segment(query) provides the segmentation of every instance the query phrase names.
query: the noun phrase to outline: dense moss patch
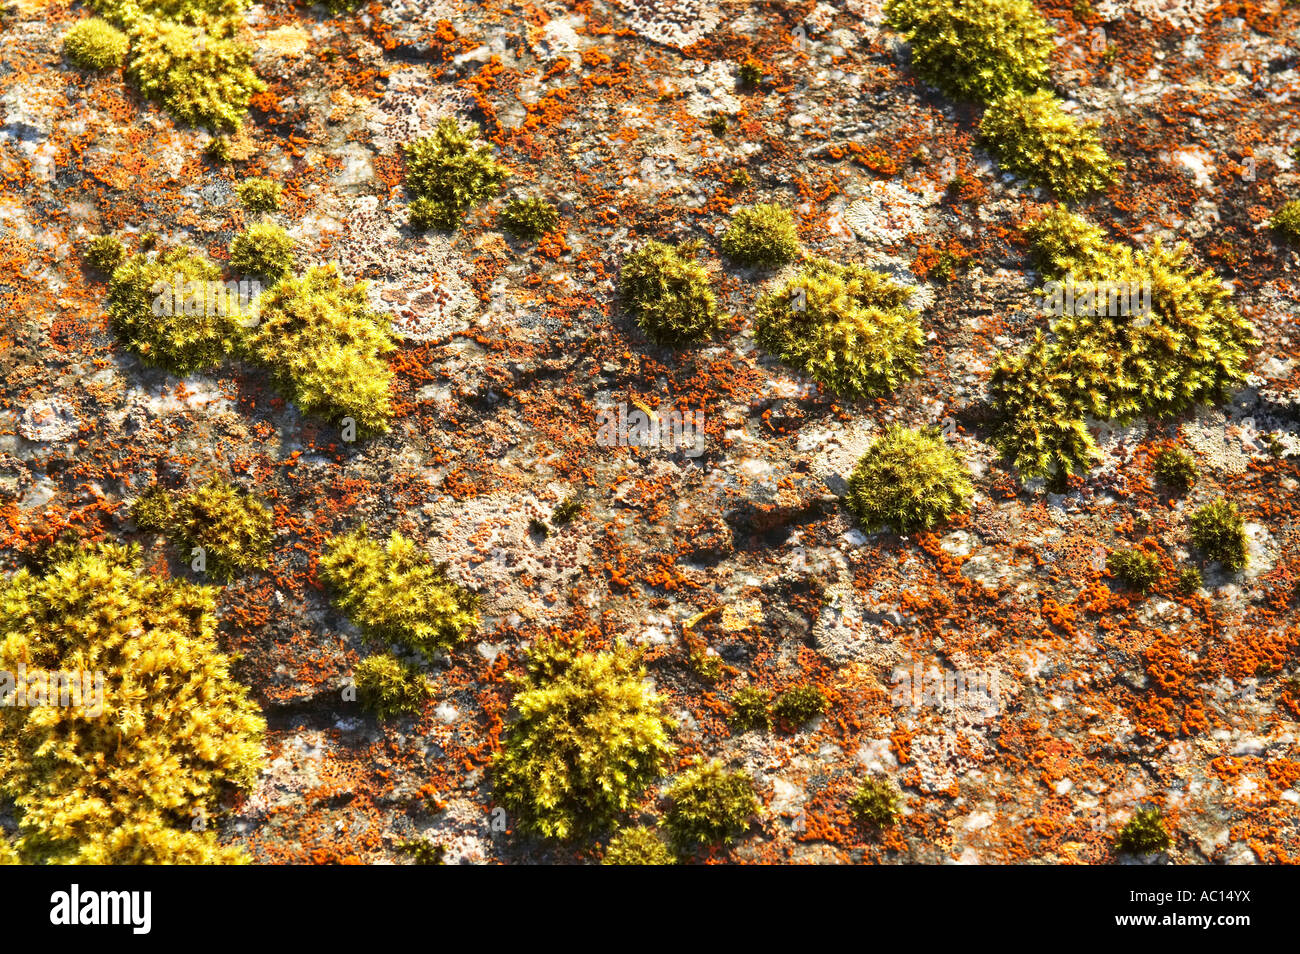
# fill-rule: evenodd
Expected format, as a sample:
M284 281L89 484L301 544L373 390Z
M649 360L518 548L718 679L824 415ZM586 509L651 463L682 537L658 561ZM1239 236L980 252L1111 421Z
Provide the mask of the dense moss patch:
M621 828L612 838L605 850L601 863L605 865L669 865L677 863L674 856L656 830L643 826Z
M722 251L730 258L744 265L770 267L785 264L794 260L799 254L801 249L793 216L787 208L773 204L758 204L737 210L721 240Z
M905 533L932 529L969 506L973 492L968 469L957 451L947 446L936 430L913 430L894 425L874 442L858 462L849 480L847 504L863 525L872 529L888 526Z
M508 727L494 769L498 800L527 833L562 840L593 834L609 826L660 773L673 748L668 736L673 724L665 716L661 699L647 686L638 655L627 647L594 654L557 643L543 643L531 650L513 702L514 717Z
M228 659L217 650L214 589L143 572L136 548L105 545L57 554L43 572L20 571L4 584L0 600L0 670L16 672L20 664L46 672L103 673L101 704L57 705L0 707L0 788L18 808L20 828L19 852L28 863L220 863L246 860L241 850L220 846L205 821L219 811L219 799L229 787L250 788L258 777L264 755L261 741L266 725L244 689L230 677Z
M270 222L262 222L253 225L235 237L229 248L229 266L238 274L259 276L275 281L287 275L293 268L295 259L293 239L279 226Z
M1080 123L1062 109L1060 101L1049 92L1040 90L1032 93L1010 92L989 105L980 123L981 137L1004 168L1068 201L1076 201L1093 192L1102 191L1115 181L1120 164L1107 155L1099 140L1094 123Z
M1216 561L1229 571L1240 571L1247 566L1248 545L1244 527L1244 520L1234 503L1224 500L1217 500L1198 509L1191 517L1190 525L1192 542L1208 559Z
M221 580L230 580L240 572L266 568L274 531L274 522L272 513L254 497L218 477L214 477L188 494L177 494L155 485L133 507L133 515L141 528L163 533L181 550L181 557L192 565L201 560L202 570Z
M83 69L100 70L120 67L125 59L129 43L126 35L101 18L89 18L78 22L65 33L63 39L63 51L70 61Z
M418 712L431 695L423 674L415 667L400 660L391 653L369 655L357 665L354 675L359 700L364 707L374 712L382 719Z
M394 642L409 650L432 657L441 652L449 652L472 633L479 623L477 596L447 578L444 567L438 565L410 539L395 532L386 542L371 539L363 528L331 539L319 563L320 578L331 588L335 602L369 638L379 642Z
M677 247L656 241L650 241L626 257L620 273L620 292L623 300L645 334L657 344L673 346L697 342L715 333L719 324L715 298L709 284L708 272L694 257L699 247L698 243L687 243Z
M751 818L761 810L751 778L747 772L726 770L718 760L699 764L683 773L667 792L670 805L665 817L665 822L676 842L684 848L732 842L747 829Z
M493 158L490 145L476 143L479 127L472 123L462 128L453 118L443 118L432 135L404 145L403 150L406 162L406 186L414 198L410 206L411 224L418 229L434 228L449 231L458 228L469 210L495 195L510 171Z
M807 260L799 273L774 291L759 297L755 311L756 341L837 394L852 398L870 397L893 390L917 371L924 336L917 311L906 306L912 291L885 275L856 264L839 264L821 257Z
M863 781L861 785L849 801L849 807L855 817L869 824L882 828L894 824L901 814L901 797L897 788L888 779L869 777Z

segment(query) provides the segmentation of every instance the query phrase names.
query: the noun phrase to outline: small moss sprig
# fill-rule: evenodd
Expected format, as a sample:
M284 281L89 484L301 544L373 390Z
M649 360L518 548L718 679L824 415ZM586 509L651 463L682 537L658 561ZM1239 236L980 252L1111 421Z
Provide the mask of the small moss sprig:
M508 168L494 159L490 145L476 143L480 128L472 122L463 127L451 117L440 121L433 134L404 145L403 150L406 162L406 186L414 198L409 209L412 226L420 230L432 228L449 231L458 228L469 210L495 195L509 174Z
M643 826L621 828L610 841L601 860L603 865L632 865L643 866L676 864L676 859L662 838L655 829Z
M1248 561L1248 546L1243 519L1235 503L1220 499L1202 507L1193 513L1190 522L1191 540L1207 559L1219 562L1226 570L1236 572L1244 569Z
M647 686L639 655L625 646L606 652L583 652L580 645L544 641L531 650L513 702L514 717L505 732L503 747L493 765L497 798L525 832L564 841L597 833L610 826L661 772L674 749L668 736L673 725L664 713L662 699Z
M1151 471L1158 482L1177 492L1186 492L1194 485L1197 477L1196 463L1190 454L1173 447L1167 447L1160 450L1154 457Z
M230 267L238 274L259 276L276 281L290 273L295 264L294 241L283 228L271 222L260 222L251 226L233 239L229 248Z
M202 551L204 570L216 579L228 581L243 571L266 568L274 531L273 514L250 494L215 476L188 494L176 494L156 485L143 495L133 507L133 515L140 528L162 533L180 550L183 560L190 561L196 548Z
M1161 570L1158 557L1148 551L1133 549L1111 551L1107 559L1107 568L1119 579L1132 588L1143 593L1149 593L1161 579Z
M745 687L736 691L730 701L732 711L729 721L734 729L741 732L754 730L765 731L772 727L772 719L770 710L771 694L756 687Z
M751 818L759 812L760 806L751 777L744 771L725 769L719 761L700 763L684 772L667 792L670 805L665 817L665 822L675 842L684 849L722 843L729 844L747 829Z
M620 292L623 300L645 334L658 345L677 346L697 342L715 333L719 325L715 295L710 287L708 272L694 257L700 246L696 241L676 247L652 240L627 256L620 272Z
M63 35L63 50L69 60L83 69L97 70L114 69L121 66L127 54L129 43L126 35L103 19L89 18L78 22Z
M1094 123L1080 123L1062 109L1060 101L1048 91L1040 90L1032 93L1010 92L989 105L980 123L980 136L1004 168L1070 202L1078 201L1090 193L1104 190L1115 181L1120 164L1107 155L1099 140Z
M722 251L730 258L744 265L766 267L778 266L793 261L799 254L801 249L793 216L788 209L776 204L758 204L738 209L721 240Z
M88 266L104 274L111 274L116 267L126 260L127 254L122 242L112 235L100 235L93 237L85 243L83 256Z
M800 272L776 290L760 297L755 307L755 329L758 345L779 355L781 360L805 372L832 392L856 399L889 392L916 373L924 340L918 312L907 306L912 291L885 275L856 264L839 264L824 258L811 258L804 263Z
M897 788L888 780L883 778L869 777L864 780L859 788L849 800L849 807L854 816L863 821L879 828L887 827L893 825L901 815L901 795Z
M1025 225L1023 231L1031 246L1036 263L1047 279L1059 279L1069 274L1090 269L1099 261L1107 246L1104 230L1067 209L1064 205L1057 204Z
M849 480L847 504L861 523L872 530L889 525L904 533L933 529L955 514L968 508L973 494L970 473L958 452L947 446L935 429L913 430L893 425L874 442L858 462Z
M1171 846L1172 840L1162 814L1158 808L1139 809L1119 832L1116 838L1116 846L1118 850L1136 854L1150 854L1165 851Z
M239 183L234 187L239 200L247 211L254 213L271 213L279 210L281 204L282 184L269 179L256 177L251 177Z
M346 284L332 264L310 269L304 276L283 278L259 298L258 322L245 336L241 352L269 369L277 386L287 393L302 413L320 415L335 423L352 419L360 435L386 432L394 412L390 389L393 373L384 357L396 348L386 316L371 309L365 283Z
M988 102L1014 90L1030 90L1047 81L1048 59L1054 48L1054 31L1030 0L888 0L883 8L888 26L906 37L911 45L912 68L923 81L939 88L957 99Z
M372 641L398 643L406 649L432 658L438 653L449 652L473 633L479 622L479 600L475 595L447 578L444 567L438 565L410 539L395 532L386 542L371 539L364 527L355 531L331 538L319 563L320 577L332 591L335 602Z
M1270 220L1270 226L1277 235L1289 244L1300 245L1300 200L1292 200L1285 203L1278 208Z
M361 704L382 719L388 719L398 715L418 712L430 697L431 693L423 675L418 669L400 660L391 653L381 653L368 656L358 664L354 673L355 684Z
M777 696L772 711L778 722L788 729L797 729L829 709L829 700L821 689L812 685L800 685L787 690Z
M541 237L557 230L560 224L560 215L555 207L540 197L532 196L509 200L498 217L502 227L518 238L535 241Z

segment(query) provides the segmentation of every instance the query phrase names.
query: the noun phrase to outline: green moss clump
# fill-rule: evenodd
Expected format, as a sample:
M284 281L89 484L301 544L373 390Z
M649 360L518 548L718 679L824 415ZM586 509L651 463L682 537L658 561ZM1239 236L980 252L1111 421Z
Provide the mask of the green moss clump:
M762 82L765 76L765 72L762 62L753 56L747 56L738 63L737 70L738 81L744 87L750 89L757 88Z
M393 374L383 356L396 349L386 316L371 309L363 283L346 285L333 265L310 269L304 276L283 278L259 298L259 322L247 335L243 353L269 368L275 381L291 398L303 414L317 414L337 423L351 418L361 434L386 432L394 412L390 390Z
M509 201L500 214L499 219L502 226L516 237L533 241L558 229L560 224L559 212L553 205L538 197L526 197Z
M1172 840L1161 812L1157 808L1139 809L1123 827L1116 838L1116 846L1120 851L1138 854L1147 854L1165 851L1171 846Z
M1107 568L1119 579L1129 586L1143 593L1150 592L1162 576L1158 557L1154 553L1133 549L1112 551L1107 557Z
M216 130L235 130L240 126L252 97L267 88L251 69L252 49L236 39L237 23L229 19L208 20L200 18L193 26L142 15L130 29L131 49L127 65L127 74L146 97L159 103L179 122Z
M1032 89L1044 83L1048 74L1048 59L1054 48L1053 30L1030 0L887 0L883 8L888 26L906 37L911 45L913 70L924 81L962 100L989 101L1014 90Z
M411 223L417 229L456 230L470 209L494 196L510 171L493 158L490 145L474 144L479 134L479 127L472 123L463 128L452 118L443 118L433 134L402 146L406 161L406 186L415 199L410 206Z
M1219 562L1225 569L1235 572L1244 569L1247 564L1247 541L1243 518L1234 503L1220 499L1200 508L1191 516L1190 525L1192 543L1209 559Z
M88 5L107 19L124 27L129 27L143 17L151 17L175 22L191 24L200 23L212 18L235 18L246 8L251 5L252 0L88 0Z
M275 281L287 275L294 267L294 241L282 227L270 222L262 222L253 225L235 237L229 248L230 266L236 273L265 277Z
M63 35L63 50L68 59L81 68L93 70L100 70L120 67L126 56L129 43L126 35L103 19L89 18L78 22Z
M776 291L761 296L756 304L755 329L760 346L779 355L781 360L801 370L830 390L849 398L872 397L892 390L916 373L924 340L918 312L906 306L912 292L887 276L856 264L842 265L823 258L810 258L799 273Z
M1270 220L1270 226L1277 234L1290 244L1300 244L1300 200L1291 200L1280 206Z
M650 241L626 257L620 273L620 289L623 300L645 334L657 344L673 346L697 342L715 333L719 326L715 297L709 285L708 271L693 258L700 245L694 242L675 247L656 241Z
M973 492L969 473L960 454L946 445L935 429L913 430L893 425L872 444L856 465L849 481L847 503L860 522L869 529L891 526L903 533L933 529L953 515L969 507Z
M1049 92L1041 90L1033 93L1012 92L990 104L980 122L980 134L1004 168L1069 201L1077 201L1092 192L1102 191L1115 181L1120 164L1107 155L1096 133L1096 123L1080 123L1063 110L1059 100Z
M595 654L554 642L538 644L530 653L513 702L515 717L506 730L503 747L494 766L496 790L501 803L526 833L562 840L593 834L609 826L661 772L673 749L668 735L673 726L664 713L662 699L647 686L639 655L625 647Z
M751 778L746 772L725 770L720 762L714 761L689 768L667 791L670 804L665 821L675 841L684 848L731 842L745 831L751 818L761 810Z
M237 343L242 319L237 296L220 283L221 270L195 250L181 248L154 255L134 254L113 271L108 284L108 309L111 327L126 344L147 363L160 366L181 377L217 365Z
M1063 205L1058 204L1024 226L1024 231L1032 247L1037 265L1047 278L1056 279L1093 266L1106 250L1105 233L1100 227L1071 212Z
M1159 482L1178 492L1185 492L1193 486L1197 477L1197 468L1192 456L1176 448L1169 447L1161 450L1154 456L1152 470L1153 474Z
M144 573L137 548L104 545L60 552L39 575L23 569L0 586L0 671L14 673L27 666L29 695L34 674L74 674L82 689L91 674L102 674L102 683L91 691L68 696L74 704L0 706L0 792L17 807L21 836L17 847L26 863L227 863L247 860L241 850L218 845L214 830L192 831L191 818L215 816L229 787L251 789L261 770L265 724L243 686L234 681L216 640L215 589Z
M610 841L600 862L605 865L635 865L639 866L676 864L676 859L656 830L643 826L621 828Z
M745 687L735 692L730 701L732 710L729 722L732 727L741 732L753 730L765 731L771 729L772 721L769 708L771 700L770 693L754 687Z
M885 778L867 778L862 783L858 790L849 800L849 807L855 816L863 821L880 828L887 827L895 823L901 814L901 796L897 788Z
M357 665L354 675L359 698L363 706L384 720L400 714L418 712L431 695L423 674L413 666L403 662L390 653L369 655Z
M1202 586L1203 578L1200 568L1189 566L1180 570L1177 582L1178 591L1186 595L1191 595Z
M411 540L395 532L386 543L370 539L363 528L331 539L319 563L320 578L332 589L335 603L372 640L396 643L431 658L441 652L450 652L473 633L479 622L479 599L447 577L444 566L437 565Z
M254 213L268 213L278 211L281 204L282 187L280 183L264 178L251 177L236 185L234 189L245 209Z
M1027 477L1085 470L1098 455L1084 418L1130 420L1140 414L1174 415L1200 404L1223 400L1245 380L1250 351L1257 343L1252 329L1231 304L1231 292L1208 270L1198 272L1188 260L1186 245L1170 250L1157 241L1148 252L1112 244L1091 261L1079 263L1073 279L1085 287L1124 286L1150 296L1149 308L1121 314L1119 309L1078 309L1054 321L1051 341L1038 332L1025 353L1003 357L994 371L989 391L1000 418L991 441Z
M254 497L217 477L213 478L187 495L175 495L156 485L133 506L133 515L140 528L163 533L181 550L182 559L190 560L195 548L202 548L205 568L214 578L228 581L242 571L266 568L274 531L273 514Z
M792 261L799 255L801 249L793 216L787 208L774 204L758 204L739 209L734 215L730 226L721 239L721 249L727 256L744 265L768 267L782 265Z
M88 266L102 273L109 274L126 259L126 252L122 242L112 235L101 235L93 237L86 243L83 255Z
M779 722L788 727L796 728L827 711L829 702L822 690L813 685L802 685L790 689L778 695L773 706L773 712Z

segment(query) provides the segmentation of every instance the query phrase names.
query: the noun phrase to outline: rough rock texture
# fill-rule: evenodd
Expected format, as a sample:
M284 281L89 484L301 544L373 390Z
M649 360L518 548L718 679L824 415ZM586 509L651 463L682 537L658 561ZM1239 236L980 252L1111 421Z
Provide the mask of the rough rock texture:
M398 843L425 837L458 862L538 862L598 858L598 847L541 845L516 835L493 801L490 770L523 649L554 628L585 631L592 646L635 640L676 721L680 758L715 757L753 773L765 809L746 836L714 856L741 862L1111 862L1116 830L1143 804L1163 807L1178 862L1278 862L1300 858L1297 649L1300 261L1267 230L1272 210L1300 193L1299 7L1268 2L1040 3L1058 32L1053 81L1128 167L1119 184L1080 210L1129 242L1184 238L1227 281L1261 337L1250 387L1193 416L1097 428L1105 460L1063 489L1021 484L988 446L985 388L992 365L1046 322L1031 293L1038 281L1018 226L1049 201L999 170L975 142L977 114L917 85L874 0L769 4L375 2L338 17L287 2L255 6L248 16L262 93L226 167L204 158L207 132L179 127L111 74L83 74L62 60L59 37L81 8L26 0L3 17L0 50L0 363L0 528L6 572L66 532L142 542L159 572L190 573L127 512L145 486L225 475L274 508L278 533L269 571L239 578L222 592L222 640L269 719L271 759L258 789L223 820L223 834L265 862L407 861ZM142 365L106 327L103 280L81 267L77 243L99 232L193 242L219 261L246 219L231 186L254 174L284 183L283 224L311 261L339 261L407 337L392 358L398 416L389 435L354 443L285 402L261 374L235 362L183 381ZM770 277L730 265L716 250L733 208L760 200L792 206L810 252L883 266L917 287L927 341L921 375L889 397L851 404L829 395L754 345L750 310ZM482 631L429 672L435 695L423 713L380 724L343 695L365 644L320 589L315 566L328 535L362 524L409 534L485 600ZM858 530L839 499L856 458L889 422L941 427L975 472L975 506L938 532L907 537ZM514 174L505 191L453 235L411 233L399 146L449 114L476 121ZM677 351L651 346L619 303L614 282L624 254L646 238L701 239L727 323L712 341ZM1238 502L1250 527L1251 567L1236 576L1209 566L1198 592L1180 594L1171 575L1191 558L1186 525L1194 508L1223 495ZM828 714L792 733L733 732L725 700L743 684L775 690L815 682L832 701ZM703 452L598 444L598 413L619 406L703 413ZM513 191L544 196L561 210L562 229L532 245L501 232L495 214ZM846 804L865 774L889 775L902 789L903 818L882 835L853 821ZM1125 589L1105 571L1105 553L1146 540L1162 555L1167 581L1146 597ZM1195 456L1201 476L1188 495L1170 496L1150 478L1152 451L1174 437ZM692 665L687 629L726 664L720 682L705 683ZM576 493L586 509L542 535L534 523ZM757 89L736 84L738 62L752 54L768 72ZM966 678L965 689L927 692L928 672ZM644 819L654 821L671 774L643 798ZM935 270L942 254L959 265L948 282ZM955 175L968 180L959 199L944 192Z

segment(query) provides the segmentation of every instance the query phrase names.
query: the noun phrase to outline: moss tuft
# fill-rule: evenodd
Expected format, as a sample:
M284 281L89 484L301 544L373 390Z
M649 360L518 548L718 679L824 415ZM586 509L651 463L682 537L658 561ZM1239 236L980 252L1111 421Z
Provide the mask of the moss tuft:
M602 859L601 863L605 865L634 865L639 866L675 864L675 858L656 830L643 826L621 828L609 842Z
M159 366L181 376L216 366L235 345L240 332L241 317L237 296L220 283L221 270L195 250L181 248L154 255L134 254L113 271L108 284L108 310L112 328L125 343L147 363Z
M103 19L92 18L78 21L63 36L63 50L69 60L79 67L92 70L101 70L120 67L125 59L129 45L127 36Z
M479 127L472 123L462 128L453 118L443 118L433 134L403 146L406 163L406 186L414 198L410 207L411 224L417 229L456 230L470 209L494 196L510 171L493 158L491 146L474 143L479 134Z
M734 215L730 226L721 239L721 250L730 258L744 265L767 267L782 265L794 260L800 254L800 246L793 216L787 208L774 204L758 204L740 209Z
M736 692L730 700L732 712L729 721L733 728L741 732L753 730L765 731L771 729L772 721L769 709L771 702L771 694L756 687L744 687Z
M1123 827L1116 838L1116 846L1118 850L1136 854L1148 854L1165 851L1171 846L1172 840L1161 812L1156 808L1138 810Z
M280 183L264 178L251 177L236 185L234 189L245 209L254 213L268 213L278 211L281 204L282 187Z
M1291 244L1300 244L1300 200L1293 200L1285 203L1277 209L1270 221L1270 226L1282 239Z
M897 788L887 779L870 777L863 781L857 792L849 799L849 808L856 817L863 821L880 828L892 826L901 814L901 796Z
M320 415L336 423L351 418L362 435L386 432L394 412L390 390L393 374L383 356L396 349L386 316L371 309L364 284L346 285L333 265L310 269L304 276L283 278L259 299L259 323L246 335L244 353L270 369L277 385L287 393L303 414Z
M130 31L131 49L127 65L127 74L146 97L159 103L179 122L216 130L235 130L240 126L252 97L267 88L251 69L252 49L235 38L237 22L227 19L209 20L200 17L194 26L143 16L135 20Z
M719 325L715 297L709 285L708 272L693 257L699 246L697 242L675 247L656 241L650 241L625 259L620 275L620 290L623 299L644 333L657 344L674 346L700 341L716 332Z
M1159 559L1155 554L1135 549L1112 551L1107 557L1107 568L1119 579L1129 586L1143 593L1151 592L1161 576Z
M1152 468L1153 476L1161 483L1178 492L1185 492L1193 486L1197 477L1197 468L1191 455L1172 447L1162 448L1154 457Z
M1097 262L1106 249L1105 234L1101 228L1071 212L1063 205L1058 204L1050 208L1042 215L1025 225L1024 230L1033 250L1036 263L1046 278L1055 279L1089 268Z
M510 200L499 215L501 226L517 237L533 241L558 229L560 224L559 211L552 205L537 196Z
M847 504L863 525L870 529L890 526L903 533L933 529L953 515L969 507L973 491L968 470L960 454L946 445L935 429L913 430L893 425L874 442L858 462L849 480Z
M1107 155L1096 133L1096 123L1080 123L1063 110L1059 100L1048 91L1030 93L1011 92L989 105L980 123L981 137L1004 168L1068 201L1078 201L1090 193L1104 190L1115 181L1120 164Z
M728 771L717 761L699 764L683 773L667 792L670 806L664 819L675 841L684 848L731 842L747 829L750 819L759 812L760 808L751 777L745 771Z
M413 666L403 662L389 652L368 656L358 664L354 674L359 700L364 707L374 712L383 720L399 715L418 712L431 695L423 674Z
M662 699L647 686L639 655L624 646L608 652L591 653L556 642L537 644L526 659L526 670L513 701L515 717L506 730L503 747L494 766L497 797L527 833L562 840L593 834L610 826L660 773L673 750L668 734L673 724L664 716Z
M957 98L966 100L989 101L1012 91L1036 88L1048 78L1048 59L1054 48L1052 28L1029 0L886 0L883 10L890 28L904 35L910 41L913 71L924 81Z
M0 790L18 808L21 837L17 847L26 863L222 863L246 860L241 850L218 845L214 831L192 830L191 820L216 814L229 787L248 789L256 782L264 756L261 740L266 725L244 689L229 676L229 661L217 648L214 589L143 572L137 548L104 545L62 553L42 574L21 570L0 588L0 671L15 672L22 663L33 671L103 674L102 686L78 705L0 706Z
M431 658L439 652L450 652L473 633L478 624L478 597L448 579L443 566L436 565L413 541L395 532L386 543L370 539L364 528L331 539L319 563L320 577L334 593L334 601L371 640L395 643Z
M1207 559L1219 562L1225 569L1236 572L1245 568L1248 561L1247 552L1248 548L1243 519L1234 503L1220 499L1200 508L1191 516L1190 525L1192 542L1204 555Z
M274 531L274 521L271 512L250 494L227 483L219 477L214 477L188 494L178 495L156 486L142 496L133 509L133 515L140 528L162 533L181 550L182 559L192 562L195 548L203 550L204 571L221 580L230 580L240 572L266 568Z
M912 292L887 276L855 264L842 265L821 257L805 261L800 273L777 290L761 296L756 305L755 325L757 342L835 393L850 398L872 397L892 390L916 373L924 337L917 312L906 306Z
M253 225L235 237L229 248L229 265L237 274L263 277L275 281L287 275L294 267L294 241L282 227L270 222L262 222Z
M99 235L91 238L85 245L83 255L85 261L88 266L104 274L109 274L126 259L126 252L122 242L112 235Z
M829 709L829 702L822 690L813 685L801 685L785 691L778 696L773 706L773 714L780 723L789 728L798 728Z

